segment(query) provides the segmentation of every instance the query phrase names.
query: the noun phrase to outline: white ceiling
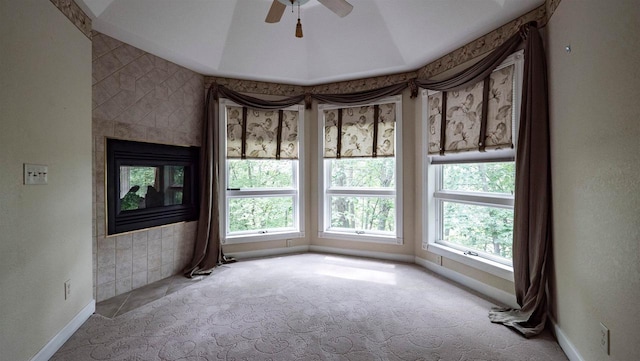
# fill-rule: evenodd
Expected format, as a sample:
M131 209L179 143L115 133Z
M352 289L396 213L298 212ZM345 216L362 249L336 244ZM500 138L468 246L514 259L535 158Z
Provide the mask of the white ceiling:
M340 18L315 0L310 1L300 8L304 34L302 39L293 36L298 15L288 7L279 23L267 25L264 21L272 0L75 0L93 20L93 29L197 72L206 75L275 82L298 85L312 85L415 70L422 66L533 9L542 4L545 0L347 0L355 7L347 17Z

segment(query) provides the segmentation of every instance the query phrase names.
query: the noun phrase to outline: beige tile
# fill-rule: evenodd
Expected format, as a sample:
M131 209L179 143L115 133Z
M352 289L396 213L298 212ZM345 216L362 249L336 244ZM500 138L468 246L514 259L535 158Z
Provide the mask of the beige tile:
M132 289L136 289L146 285L147 283L147 271L146 269L143 271L133 273L132 282Z
M92 121L92 132L95 138L94 139L96 142L96 153L99 149L103 149L101 146L103 143L104 136L113 136L114 132L114 122L111 120L102 118L98 118L94 117Z
M115 276L115 266L106 266L102 267L98 267L96 276L97 280L96 279L97 285L101 285L107 283L115 281L116 277Z
M122 67L123 65L117 58L113 53L107 53L92 62L93 66L93 76L99 81L103 80L108 76L112 74Z
M162 237L162 228L160 227L155 227L157 228L152 228L148 230L148 240L161 239Z
M174 234L174 229L173 225L169 225L161 228L162 232L162 238L172 237Z
M160 239L153 239L148 241L148 254L153 254L158 253L158 254L162 252L162 240Z
M96 288L96 295L97 293L96 301L99 302L110 298L115 296L115 281L113 282L109 282L101 285L97 285Z
M105 54L111 50L105 41L103 35L99 34L92 37L92 55L94 59L99 57Z
M135 94L135 90L136 78L133 76L129 74L121 72L118 73L118 74L120 82L120 88L123 90L129 91L133 94Z
M144 271L146 272L148 269L148 257L145 255L144 257L138 258L133 257L133 266L132 271L134 274L137 273Z
M150 269L148 272L148 283L152 283L158 281L163 278L162 277L161 269L159 266L158 268Z
M162 253L155 253L153 254L149 254L148 257L148 262L147 266L149 270L159 268L162 264Z
M162 278L164 278L172 276L174 273L174 265L172 261L171 263L165 264L162 265L161 270L161 274Z
M133 270L133 266L131 254L131 250L116 250L116 280L124 278L131 277Z
M118 40L115 39L106 35L102 34L103 38L109 49L109 51L111 51L116 48L120 46L125 43L123 43Z
M129 50L133 48L132 46L125 43L123 43L123 45L113 50L113 54L121 63L126 65L134 60L135 60L136 56L135 52Z
M142 126L124 123L116 122L115 127L115 137L133 140L142 140L146 139L146 127Z
M99 236L101 237L97 237L97 248L99 251L108 250L115 250L116 246L115 238L113 237L105 238L107 237Z
M131 291L131 287L132 281L131 277L126 277L128 278L117 279L116 282L115 287L116 287L115 291L116 295L118 295Z
M163 252L161 254L161 264L164 265L168 264L173 262L173 256L174 252L172 248L171 250L163 250Z
M127 234L123 235L117 236L116 247L116 249L123 249L121 250L128 249L132 249L132 246L133 238L131 233Z
M113 297L112 297L96 304L96 313L101 315L105 317L111 318L115 317L117 313L125 302L129 296L128 294L125 294Z
M174 250L175 248L175 243L174 238L173 236L169 236L165 238L163 236L162 241L162 252L164 252L170 250Z
M97 257L98 267L115 266L116 262L116 260L115 249L109 249L103 250L99 249L97 253Z

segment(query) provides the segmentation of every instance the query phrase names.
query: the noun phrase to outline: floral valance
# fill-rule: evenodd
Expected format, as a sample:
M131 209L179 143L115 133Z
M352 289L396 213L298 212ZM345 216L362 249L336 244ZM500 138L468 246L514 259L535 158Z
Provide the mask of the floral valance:
M395 155L395 139L396 107L395 103L332 109L324 111L324 158L361 157L391 157Z
M497 149L513 148L513 109L515 65L511 64L493 72L484 80L455 91L445 91L428 94L428 155L443 155L451 153ZM442 114L446 114L446 122L442 121Z
M227 106L227 158L254 159L298 159L298 111L292 110L263 110L244 107Z

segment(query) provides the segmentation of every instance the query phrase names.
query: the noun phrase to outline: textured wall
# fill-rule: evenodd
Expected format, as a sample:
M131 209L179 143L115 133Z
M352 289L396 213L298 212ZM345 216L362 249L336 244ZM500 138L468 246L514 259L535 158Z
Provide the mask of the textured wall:
M197 222L180 223L116 236L105 236L105 137L178 145L200 145L200 137L204 94L203 76L100 33L93 32L93 91L94 193L95 212L94 217L96 244L94 251L95 292L97 302L178 273L185 267L191 256Z
M560 327L585 361L606 360L637 360L640 353L640 312L637 307L640 294L640 169L640 127L639 118L640 50L640 8L635 0L608 2L593 0L562 0L548 23L547 36L547 53L549 61L550 119L554 224L553 235L553 256L552 311ZM599 346L599 325L600 321L610 329L611 356L606 356ZM564 49L568 44L573 49L569 54Z
M81 311L92 304L91 249L91 103L91 42L49 1L29 0L25 1L0 1L0 63L0 110L0 295L0 360L29 360ZM48 165L48 185L23 185L23 162ZM71 279L72 289L70 297L65 301L63 284Z

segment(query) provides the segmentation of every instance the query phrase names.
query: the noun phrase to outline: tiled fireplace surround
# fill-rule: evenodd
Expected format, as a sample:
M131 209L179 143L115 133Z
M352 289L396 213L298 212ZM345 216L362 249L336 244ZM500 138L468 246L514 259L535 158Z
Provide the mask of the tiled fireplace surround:
M94 297L99 302L178 273L187 265L192 255L197 222L185 222L112 236L106 236L105 169L105 138L109 137L121 139L187 146L199 146L204 95L204 77L196 73L100 33L94 32L92 37L93 75L92 119L93 139L93 178L95 185L93 189L93 251Z

